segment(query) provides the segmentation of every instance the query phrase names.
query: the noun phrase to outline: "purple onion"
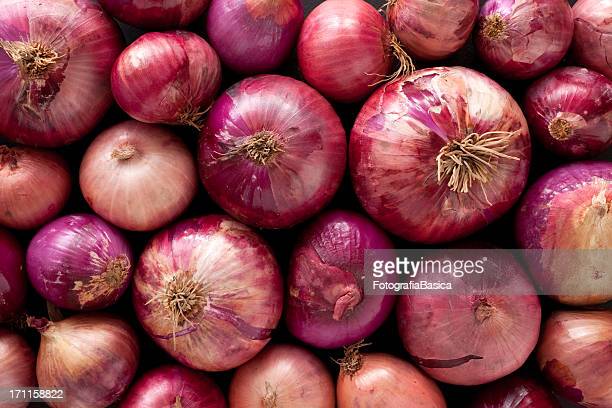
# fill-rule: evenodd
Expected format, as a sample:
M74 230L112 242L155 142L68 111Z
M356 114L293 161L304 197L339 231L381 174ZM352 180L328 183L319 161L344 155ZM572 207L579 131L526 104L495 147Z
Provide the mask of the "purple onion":
M472 408L560 408L559 403L546 387L538 381L531 378L527 378L517 375L512 375L486 386L478 394L475 400L470 406Z
M114 17L130 25L144 29L153 30L162 30L174 28L185 27L197 19L205 10L210 0L101 0L100 3L105 10Z
M597 71L605 75L612 81L612 0L579 0L573 5L574 28L573 54L576 60L582 65L586 67Z
M15 314L21 310L24 305L27 291L25 275L23 271L23 253L19 243L6 231L0 228L0 322L11 319Z

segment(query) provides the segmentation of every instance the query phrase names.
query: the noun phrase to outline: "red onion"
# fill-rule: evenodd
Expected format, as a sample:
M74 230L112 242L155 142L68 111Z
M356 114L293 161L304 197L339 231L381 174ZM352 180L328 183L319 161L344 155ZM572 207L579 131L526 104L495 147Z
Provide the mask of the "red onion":
M207 33L212 45L218 52L223 63L231 69L240 73L249 74L269 72L279 67L290 54L296 40L304 18L304 11L300 0L212 0L207 16L206 25Z
M71 182L68 168L64 160L56 153L20 146L10 147L0 144L0 224L16 229L31 229L40 226L56 215L62 208L68 199L71 188Z
M498 218L512 206L525 186L530 160L531 148L526 121L518 105L506 91L487 77L470 69L459 67L441 67L418 71L409 77L381 88L367 101L358 116L351 134L349 160L354 187L363 206L374 219L390 231L406 239L422 242L435 243L453 240L470 234Z
M585 312L575 311L555 311L546 323L537 353L537 358L539 365L557 393L584 406L593 407L607 408L612 406L612 340L612 310L602 311Z
M562 249L562 251L545 251L540 255L529 256L532 273L545 294L554 295L560 302L577 305L596 304L612 300L609 260L589 256L589 251L572 251L571 249L592 249L609 250L612 245L612 162L579 162L557 168L543 176L530 188L524 197L517 215L516 226L517 241L521 247L529 249Z
M159 345L179 361L189 367L209 371L222 371L241 365L260 351L267 343L280 318L282 307L282 281L278 266L267 245L257 234L247 227L225 216L210 215L181 222L156 235L144 250L134 277L133 300L137 315L145 329Z
M602 75L584 68L566 67L558 69L536 82L528 89L525 102L525 112L532 131L546 148L560 155L576 158L595 155L604 151L612 144L612 82Z
M199 151L200 176L210 196L228 213L242 222L264 228L286 228L302 221L318 212L332 197L338 188L344 173L346 158L346 136L340 120L328 102L315 91L303 83L291 78L274 75L265 75L243 80L229 89L216 101L208 115L207 124L202 134Z
M80 169L80 188L87 202L97 214L119 227L127 230L144 231L153 230L165 225L180 215L191 202L197 191L197 172L193 158L183 141L166 128L145 124L134 121L126 121L110 128L100 134L91 144L85 154Z
M181 27L185 27L195 21L206 9L210 1L208 0L100 0L100 2L107 12L116 18L132 26L150 30L162 30Z
M35 369L35 360L33 352L24 339L19 335L6 329L0 327L0 390L15 389L26 387L33 387L36 385ZM18 403L16 402L0 402L0 408L24 408L28 406L27 402Z
M571 43L574 27L571 8L567 0L487 0L480 10L479 25L475 38L476 49L480 57L490 69L505 77L513 79L527 79L536 77L557 65L565 55Z
M273 345L266 348L254 358L239 368L236 372L231 383L229 394L229 400L231 408L247 408L262 407L266 408L285 407L335 408L334 383L329 373L321 361L309 351L293 345Z
M147 372L133 385L119 406L121 408L154 408L163 407L186 408L225 408L226 404L223 394L213 380L203 373L191 370L179 365L166 365Z
M163 33L155 32L147 33L140 37L123 51L114 64L111 77L111 86L116 101L130 116L142 122L190 125L199 127L204 112L212 101L221 84L221 68L219 58L210 45L196 34L184 31L173 31Z
M560 404L544 385L537 381L531 378L525 378L517 375L513 375L502 379L485 387L477 396L475 401L469 406L472 408L561 408Z
M424 0L390 0L387 4L387 14L390 26L394 33L410 54L418 58L428 60L439 60L447 57L461 48L469 38L477 18L479 6L478 0L442 0L438 1Z
M574 5L572 9L574 18L574 30L573 55L580 64L606 75L612 81L612 19L609 18L612 14L612 0L578 0Z
M0 228L0 323L11 319L21 310L25 302L27 290L25 274L23 271L23 253L19 244L14 237L4 230Z
M60 146L77 140L93 129L112 103L109 79L112 64L122 48L122 39L117 26L103 11L95 0L72 0L5 0L3 4L0 39L0 132L5 138L21 143L42 146Z
M122 320L107 314L79 314L58 322L50 322L45 319L28 318L28 324L40 332L41 340L36 367L38 385L42 388L64 388L65 399L47 403L52 407L89 408L106 407L118 400L130 383L135 373L139 358L139 346L134 331Z

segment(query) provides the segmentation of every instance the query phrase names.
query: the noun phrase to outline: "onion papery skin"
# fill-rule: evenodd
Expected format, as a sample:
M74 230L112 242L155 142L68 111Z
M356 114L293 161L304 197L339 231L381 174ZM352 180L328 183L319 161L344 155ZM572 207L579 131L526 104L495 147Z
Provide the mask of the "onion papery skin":
M560 404L551 393L548 388L535 379L522 377L518 375L513 375L504 378L485 387L477 395L474 402L470 406L470 408L561 408Z
M612 80L612 19L609 18L612 13L612 0L579 0L574 5L572 9L574 18L574 39L572 48L574 57L581 65L599 72L603 74Z
M210 111L200 140L199 155L200 177L210 196L227 212L235 218L247 224L263 228L288 228L316 214L332 198L340 184L346 165L346 136L340 120L329 103L319 94L304 83L288 77L273 75L263 75L246 79L234 85L219 97Z
M557 393L572 401L576 402L583 406L598 408L606 408L612 406L612 343L612 310L604 311L560 311L554 312L545 324L536 356L540 368Z
M23 146L8 147L0 144L0 224L15 229L33 229L43 224L55 216L63 207L68 199L71 189L71 181L69 172L66 162L56 153Z
M23 337L16 333L4 328L0 328L0 388L7 389L15 389L25 387L34 387L36 384L35 367L35 358L31 349ZM28 402L5 402L0 402L0 408L24 408L28 406Z
M528 249L595 249L606 250L612 248L612 162L579 162L556 168L543 176L534 183L526 193L518 210L516 221L516 238L520 247ZM553 254L552 260L545 260L546 251L540 259L529 257L531 270L535 280L546 294L553 295L561 302L574 305L592 305L612 300L612 293L602 294L601 288L610 288L611 278L609 264L590 263L588 258L581 258L577 251L568 251L571 259L564 258L562 251Z
M222 371L239 366L257 354L268 342L281 316L283 299L282 280L277 263L265 242L251 229L225 216L210 215L181 222L161 232L154 237L142 254L134 277L133 302L139 320L153 340L181 363L189 367L209 371ZM169 306L170 302L180 298L186 301L176 301L174 309Z
M114 304L125 291L131 278L134 262L129 244L120 232L96 216L87 214L77 214L59 218L43 227L33 238L29 245L26 260L29 279L36 291L47 300L59 307L74 310L94 310L104 308Z
M475 40L476 50L481 60L493 71L506 78L521 80L537 77L557 65L566 54L571 44L574 27L571 7L566 0L487 0L480 10Z
M565 67L556 70L531 85L527 92L525 100L525 113L532 132L546 148L559 155L575 158L581 158L596 155L606 150L612 143L612 82L603 75L585 68Z
M3 28L0 32L0 135L18 143L47 147L56 147L73 142L90 132L106 112L112 102L109 78L112 65L123 46L123 40L117 26L94 0L5 0L3 4L3 12L0 23ZM28 69L14 61L23 58L29 59L33 55L49 60Z
M286 323L290 332L300 340L319 348L335 348L351 344L372 334L386 320L394 305L396 298L392 295L364 295L365 259L365 251L371 249L393 250L393 245L384 232L369 220L359 214L346 211L337 210L320 215L301 235L292 255L288 279L288 287L289 295L286 314ZM384 276L387 280L392 281L390 277Z
M286 407L335 408L335 393L333 380L323 363L314 355L305 349L293 345L283 344L269 346L247 363L238 368L231 382L229 394L229 400L231 408Z
M351 133L349 149L349 165L355 190L364 209L381 225L389 231L411 241L438 243L467 236L498 218L510 208L518 198L526 183L531 153L531 147L527 123L518 105L506 91L487 77L475 71L460 67L441 67L417 71L411 76L385 86L376 91L361 109ZM483 135L492 131L514 132L501 153L515 159L484 157L496 163L485 183L475 180L467 192L452 189L445 178L437 180L438 165L436 159L447 146L464 141L471 132ZM492 140L490 135L481 137L485 141Z
M429 0L397 0L389 2L387 9L388 20L391 29L411 56L424 60L437 60L445 58L457 51L467 42L477 19L479 7L478 0L445 0L433 2Z
M110 0L101 0L100 3L109 14L121 21L138 28L149 30L164 30L176 28L185 27L195 21L198 17L202 15L208 6L210 0Z
M123 408L151 408L166 407L189 408L225 408L226 404L222 392L212 379L203 373L192 370L179 365L165 365L146 372L130 389L118 407Z
M23 252L18 242L10 233L0 228L0 323L9 320L22 310L25 302L27 291L27 287L25 274L23 270Z
M163 127L132 121L126 121L109 128L94 139L84 155L80 170L80 187L86 201L96 213L106 220L123 229L135 231L150 231L166 225L180 215L188 206L197 192L197 171L193 157L182 140L169 130Z
M304 10L300 0L212 0L210 7L207 14L206 26L208 37L214 48L218 51L223 64L232 70L244 74L252 74L269 72L279 67L289 56L295 43L304 19Z
M160 123L198 126L202 119L203 113L207 110L220 86L221 80L221 66L217 54L207 42L196 34L185 31L155 32L145 33L123 51L114 64L111 77L111 84L114 97L123 110L133 118L146 123Z
M48 322L44 319L37 319L29 324L38 329L41 334L41 341L37 359L36 372L39 388L64 388L65 400L46 403L52 407L91 408L106 407L117 401L131 383L138 365L140 349L135 333L127 323L113 316L101 314L79 314L57 322Z

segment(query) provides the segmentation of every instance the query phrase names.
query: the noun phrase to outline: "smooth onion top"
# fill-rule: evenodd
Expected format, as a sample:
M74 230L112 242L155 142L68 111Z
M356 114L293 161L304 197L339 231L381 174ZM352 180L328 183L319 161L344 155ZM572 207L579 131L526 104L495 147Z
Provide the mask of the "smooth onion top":
M574 18L574 31L573 54L580 64L597 71L605 75L612 81L612 17L612 0L578 0L574 5L572 9Z
M195 21L206 9L210 0L100 0L101 4L111 15L124 22L133 26L149 30L162 30L174 28L184 27Z

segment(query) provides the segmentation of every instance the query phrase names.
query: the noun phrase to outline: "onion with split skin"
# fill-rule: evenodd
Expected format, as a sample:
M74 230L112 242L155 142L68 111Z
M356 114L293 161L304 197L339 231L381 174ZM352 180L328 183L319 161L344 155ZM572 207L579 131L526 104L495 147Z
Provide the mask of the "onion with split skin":
M584 66L599 72L612 81L612 20L610 17L612 14L612 0L578 0L572 8L574 21L573 55L580 65Z
M13 319L17 313L21 311L25 303L27 291L27 285L23 268L23 252L17 240L8 232L0 228L0 322L4 322Z
M209 4L210 0L100 0L101 4L107 12L117 19L135 27L148 30L164 30L188 26L204 13Z
M7 329L0 327L0 388L5 389L18 389L24 387L36 387L35 362L35 356L25 339L18 334ZM30 404L27 402L4 402L0 401L0 408L25 408Z

